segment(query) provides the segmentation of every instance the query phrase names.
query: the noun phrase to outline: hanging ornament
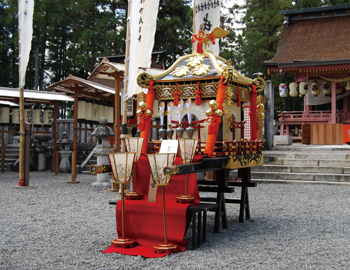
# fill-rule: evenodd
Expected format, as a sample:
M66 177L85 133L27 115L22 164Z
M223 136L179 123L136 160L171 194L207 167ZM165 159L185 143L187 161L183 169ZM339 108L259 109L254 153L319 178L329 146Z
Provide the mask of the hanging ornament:
M299 93L302 95L306 95L308 92L308 83L306 82L300 82L299 87Z
M331 83L327 81L324 81L323 84L322 89L324 94L326 95L330 95L332 92L332 90Z
M280 97L285 98L283 97L287 97L288 93L288 88L286 83L282 83L279 85L279 89Z
M290 92L289 90L289 95L292 97L296 97L298 94L297 87L297 83L293 82L289 84L289 88Z
M313 83L312 81L311 87L311 91L312 95L317 96L320 94L320 87L319 82L315 81Z

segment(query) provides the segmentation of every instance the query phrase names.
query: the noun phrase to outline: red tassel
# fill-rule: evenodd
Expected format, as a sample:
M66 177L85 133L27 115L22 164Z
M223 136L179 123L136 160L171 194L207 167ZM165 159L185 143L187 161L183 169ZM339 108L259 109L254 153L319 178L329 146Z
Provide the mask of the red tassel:
M200 106L201 104L201 96L202 92L198 89L200 89L200 83L198 80L197 85L197 91L195 92L196 96L195 101L195 105Z
M175 106L178 106L179 98L178 87L178 83L176 83L176 88L174 94L173 92L174 97L174 101L173 102Z
M211 122L208 127L208 134L217 134L218 132L219 126L221 121L221 117L216 115L214 117L213 115L210 119Z

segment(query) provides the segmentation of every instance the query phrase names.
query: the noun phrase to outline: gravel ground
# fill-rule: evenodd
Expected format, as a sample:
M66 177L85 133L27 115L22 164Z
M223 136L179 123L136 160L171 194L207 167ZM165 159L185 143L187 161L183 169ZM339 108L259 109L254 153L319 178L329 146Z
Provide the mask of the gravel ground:
M214 217L213 213L208 213L207 242L197 249L154 259L122 255L117 253L107 254L102 253L116 236L115 223L115 207L108 204L109 200L117 198L118 194L103 190L93 190L90 185L97 179L91 175L78 175L79 184L66 184L71 179L69 174L54 174L50 172L30 172L30 187L15 188L18 184L18 173L0 173L0 269L210 269L350 269L349 245L350 223L350 186L303 184L261 184L249 190L250 194L251 220L239 224L238 219L239 205L227 205L229 228L217 234L212 234ZM237 197L237 192L227 197ZM190 230L185 238L190 239Z

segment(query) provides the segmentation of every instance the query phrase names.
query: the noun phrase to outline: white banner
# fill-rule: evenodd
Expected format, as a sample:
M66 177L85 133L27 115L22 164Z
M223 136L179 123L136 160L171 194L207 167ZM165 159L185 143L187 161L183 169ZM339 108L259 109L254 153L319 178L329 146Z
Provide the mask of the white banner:
M156 29L157 17L159 5L159 0L134 0L128 3L131 4L130 19L130 51L129 64L128 87L127 92L129 97L130 97L141 92L142 88L137 85L137 76L143 70L138 70L138 68L151 68L151 60L154 43L154 38Z
M194 34L198 33L200 25L202 25L202 31L209 33L216 27L220 27L220 22L221 0L194 0L195 8L195 16L194 20L195 27ZM219 55L219 39L215 39L215 44L208 47L205 49L212 51L214 55ZM196 43L194 47L196 49Z
M25 77L27 65L28 64L31 47L32 36L33 30L33 20L34 4L34 0L18 0L18 17L19 39L19 88L22 88L25 84Z

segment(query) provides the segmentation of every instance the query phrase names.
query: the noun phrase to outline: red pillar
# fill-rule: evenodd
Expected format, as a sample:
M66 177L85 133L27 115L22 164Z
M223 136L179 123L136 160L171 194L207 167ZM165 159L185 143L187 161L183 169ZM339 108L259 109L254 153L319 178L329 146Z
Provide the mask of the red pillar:
M336 106L336 82L332 82L332 106L331 123L334 124L336 123L336 109L337 111Z

